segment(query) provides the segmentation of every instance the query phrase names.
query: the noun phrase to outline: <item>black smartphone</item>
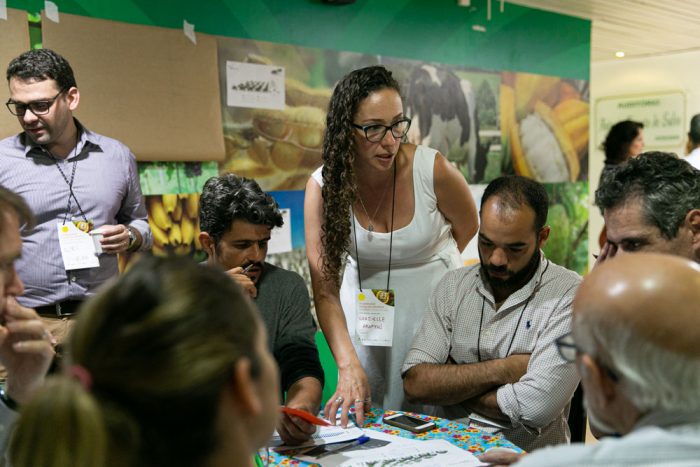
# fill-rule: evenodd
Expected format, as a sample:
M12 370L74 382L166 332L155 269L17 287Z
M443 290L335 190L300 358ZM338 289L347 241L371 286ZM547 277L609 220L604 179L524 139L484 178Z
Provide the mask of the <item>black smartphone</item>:
M435 429L436 427L435 423L420 418L414 417L404 414L394 414L383 417L383 422L389 425L408 430L415 433L423 433Z

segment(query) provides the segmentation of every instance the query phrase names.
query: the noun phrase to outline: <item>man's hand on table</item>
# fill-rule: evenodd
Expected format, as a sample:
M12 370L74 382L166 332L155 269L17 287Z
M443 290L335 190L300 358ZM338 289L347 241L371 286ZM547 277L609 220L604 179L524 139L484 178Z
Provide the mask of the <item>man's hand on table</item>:
M287 393L286 407L302 410L315 415L317 414L319 409L322 389L320 382L316 378L310 377L304 377L292 384ZM292 446L300 444L308 440L316 431L316 426L295 416L284 413L280 413L277 425L277 430L284 443Z
M316 426L303 420L298 417L284 413L280 413L280 417L278 421L277 430L284 443L291 446L298 445L308 440L316 431ZM287 403L288 407L305 411L310 413L315 414L314 410L302 404Z
M508 466L518 462L526 453L517 453L510 449L504 448L493 448L488 450L483 454L477 457L480 461L489 465L490 466Z

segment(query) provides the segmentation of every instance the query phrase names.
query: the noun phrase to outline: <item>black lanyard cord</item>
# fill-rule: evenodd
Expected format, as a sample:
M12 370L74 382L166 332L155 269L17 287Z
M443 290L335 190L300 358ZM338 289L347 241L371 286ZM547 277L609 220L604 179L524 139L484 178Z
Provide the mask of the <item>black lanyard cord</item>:
M396 161L394 161L392 196L392 205L390 231L389 259L388 263L387 282L386 290L389 290L392 259L393 239L395 205L396 171ZM353 222L353 231L356 254L356 259L358 274L358 281L359 289L362 290L360 263L355 220L354 209L351 209L351 213Z
M507 350L504 358L509 357L516 335L525 312L534 294L534 289L533 292L528 298L521 312ZM480 345L483 322L485 302L485 297L482 296L482 304L478 331L477 344L477 354L478 362L482 362L481 356ZM543 275L547 271L549 264L548 260L547 263L539 278L535 287L541 282Z
M69 191L67 210L63 220L64 225L71 211L71 199L74 199L81 215L86 223L88 223L87 217L78 200L73 190L73 185L78 161L76 159L73 163L72 171L70 181L63 170L60 166L60 160L52 154L47 149L42 147L44 150L55 163L55 165L59 171L67 185L68 185ZM73 157L77 155L78 140L74 149Z

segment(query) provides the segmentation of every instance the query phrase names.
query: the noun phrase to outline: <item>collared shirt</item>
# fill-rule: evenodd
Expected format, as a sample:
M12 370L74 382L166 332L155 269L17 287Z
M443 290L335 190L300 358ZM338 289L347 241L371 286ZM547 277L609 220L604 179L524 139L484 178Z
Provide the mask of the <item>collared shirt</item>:
M622 437L606 437L591 446L580 443L543 449L527 455L516 465L520 467L597 466L613 467L622 466L679 466L694 467L700 465L700 414L696 410L674 414L651 414L641 419L630 433Z
M37 145L24 133L0 141L0 185L22 196L32 210L37 220L36 229L23 235L22 257L15 263L17 271L25 286L25 293L17 299L25 306L34 307L53 304L68 299L81 299L93 293L97 287L118 272L116 254L100 254L100 268L65 271L60 250L56 225L67 219L83 220L83 215L94 222L94 227L119 224L129 225L140 232L143 240L140 250L150 249L152 241L146 210L140 187L135 156L120 142L84 129L76 119L80 137L75 150L64 160L52 158L41 146ZM72 199L68 213L69 187L58 166L70 182L74 170L73 191L77 200Z
M433 409L436 414L458 420L492 433L497 432L527 451L549 444L568 442L570 437L567 421L570 400L579 381L575 366L567 363L559 356L554 340L570 331L572 300L581 279L579 275L547 260L543 254L538 268L530 281L520 289L510 295L497 310L492 292L478 265L451 271L445 275L431 295L429 307L402 369L402 375L419 363L446 364L450 357L458 364L467 364L496 359L502 359L514 354L531 354L526 374L517 383L504 385L497 389L497 402L500 409L511 421L511 426L502 428L468 419L471 414L461 404Z
M685 160L697 169L700 169L700 147L696 148L689 154L688 155Z

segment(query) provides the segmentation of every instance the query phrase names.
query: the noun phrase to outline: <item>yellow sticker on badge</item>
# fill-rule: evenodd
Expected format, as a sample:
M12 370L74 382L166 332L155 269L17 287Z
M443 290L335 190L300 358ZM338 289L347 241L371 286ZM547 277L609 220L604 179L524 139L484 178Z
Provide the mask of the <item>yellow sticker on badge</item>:
M360 301L364 301L366 297L365 296L364 294L360 293L358 296L358 300Z
M67 226L63 226L62 228L62 232L66 233L67 231L68 233L69 229Z

